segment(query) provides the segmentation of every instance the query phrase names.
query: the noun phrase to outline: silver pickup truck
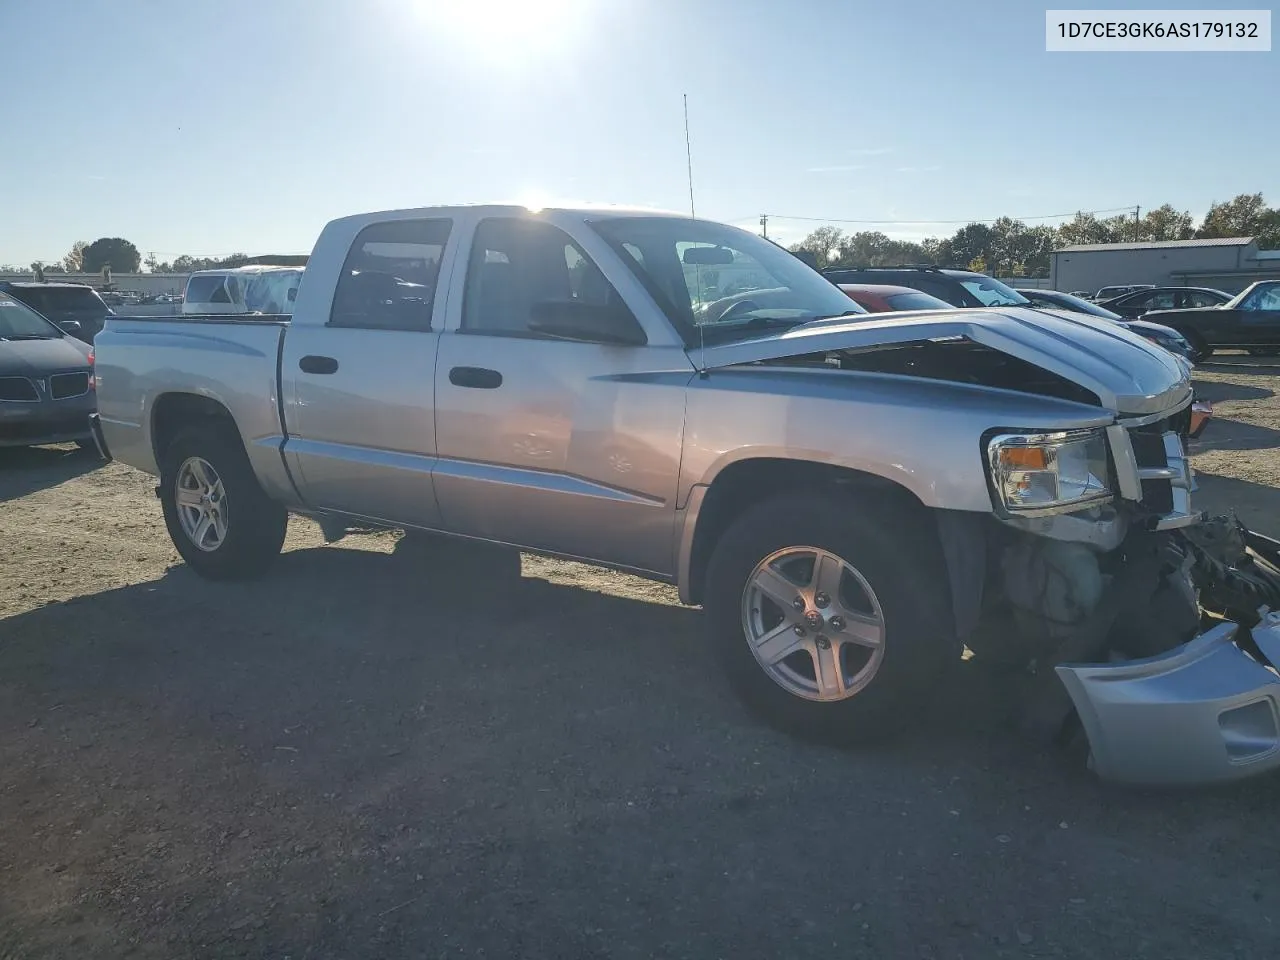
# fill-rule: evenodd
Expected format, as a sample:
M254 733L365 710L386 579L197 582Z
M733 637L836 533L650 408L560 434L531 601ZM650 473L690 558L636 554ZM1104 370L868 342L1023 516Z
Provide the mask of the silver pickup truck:
M289 513L442 534L594 563L677 585L683 602L703 605L709 638L745 700L782 728L842 741L887 736L911 718L962 653L1037 664L1043 706L1061 700L1087 736L1097 772L1117 779L1161 781L1228 779L1280 765L1280 683L1222 629L1203 634L1182 565L1167 550L1178 530L1198 521L1183 443L1191 397L1188 369L1178 358L1101 319L1025 308L908 313L873 318L806 265L773 243L727 225L646 211L470 206L371 213L330 222L315 245L290 318L111 318L95 345L102 442L114 458L156 475L169 534L190 567L210 578L262 575L281 548Z

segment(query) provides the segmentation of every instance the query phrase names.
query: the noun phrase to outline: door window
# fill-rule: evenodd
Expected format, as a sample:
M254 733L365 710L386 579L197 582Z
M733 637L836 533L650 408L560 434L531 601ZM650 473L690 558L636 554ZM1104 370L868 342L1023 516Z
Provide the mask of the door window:
M1167 309L1173 309L1176 305L1176 291L1165 290L1140 296L1128 302L1126 306L1137 307L1148 310Z
M453 221L440 220L393 220L367 226L357 235L344 264L335 293L329 326L412 331L431 330L432 312L441 260Z
M463 306L462 331L480 334L541 338L546 336L531 328L535 313L544 309L576 304L622 311L626 310L620 296L591 259L563 230L546 223L520 218L488 218L478 224L470 255ZM640 325L630 317L639 335Z
M1240 309L1247 311L1280 311L1280 284L1259 287L1241 304Z
M1185 306L1193 308L1201 308L1214 306L1224 302L1221 297L1204 291L1190 291L1185 294Z

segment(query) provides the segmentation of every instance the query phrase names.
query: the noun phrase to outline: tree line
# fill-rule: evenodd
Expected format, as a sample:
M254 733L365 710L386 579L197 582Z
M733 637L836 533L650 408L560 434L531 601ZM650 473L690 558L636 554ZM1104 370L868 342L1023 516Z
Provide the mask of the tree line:
M142 256L135 244L120 237L103 237L92 242L76 241L68 252L59 262L32 262L27 269L33 273L40 269L47 274L68 273L100 273L108 265L113 273L137 273L144 265L150 273L189 273L193 271L241 266L249 262L250 257L243 253L234 253L226 257L216 258L181 255L170 261L160 261L154 252ZM23 268L0 264L0 271L9 273L24 272Z
M830 266L880 266L909 263L967 267L1001 276L1047 277L1051 252L1071 244L1254 236L1262 249L1280 248L1280 207L1268 208L1260 192L1213 204L1198 226L1190 213L1165 204L1138 217L1123 214L1101 219L1089 213L1077 213L1073 219L1058 226L1030 226L1020 220L1004 216L990 223L969 223L947 238L928 238L920 242L893 239L879 231L846 232L835 226L819 227L790 249L811 253L821 269ZM43 269L47 273L99 273L108 265L115 274L137 272L143 265L152 273L178 273L241 266L251 258L240 252L219 259L182 255L171 261L160 261L153 252L143 257L134 243L120 237L104 237L91 242L77 241L59 263L31 263L29 270ZM20 272L11 266L0 266L2 272Z
M1048 277L1051 252L1073 244L1176 240L1254 236L1260 249L1280 248L1280 208L1267 208L1261 193L1239 195L1231 200L1213 204L1198 226L1190 213L1166 204L1139 216L1121 214L1101 219L1089 213L1077 213L1073 219L1058 226L1033 226L1006 216L989 223L969 223L947 238L928 238L919 242L896 240L877 230L847 233L835 226L819 227L790 249L811 254L822 268L830 266L881 266L911 264L966 267L1000 276Z

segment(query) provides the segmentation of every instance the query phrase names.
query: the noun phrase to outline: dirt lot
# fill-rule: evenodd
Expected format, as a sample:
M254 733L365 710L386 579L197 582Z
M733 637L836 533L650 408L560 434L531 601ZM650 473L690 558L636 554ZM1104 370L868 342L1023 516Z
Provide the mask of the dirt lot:
M803 957L1275 957L1280 939L1280 780L1209 792L1152 794L1106 789L1008 733L990 681L962 674L919 731L895 746L849 753L798 744L751 721L728 692L699 641L699 613L679 607L669 589L567 563L525 558L522 582L470 590L443 571L397 553L393 535L359 536L326 548L311 523L294 521L285 557L265 582L233 587L200 582L176 561L147 477L52 447L0 457L0 957ZM1235 508L1256 528L1280 537L1280 370L1240 359L1207 367L1199 381L1221 416L1197 451L1203 505Z

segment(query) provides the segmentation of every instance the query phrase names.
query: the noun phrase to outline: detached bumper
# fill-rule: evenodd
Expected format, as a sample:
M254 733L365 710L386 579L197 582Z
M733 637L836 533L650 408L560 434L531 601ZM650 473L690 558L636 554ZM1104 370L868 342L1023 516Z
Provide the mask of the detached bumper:
M1103 779L1133 784L1162 785L1191 785L1242 779L1280 768L1280 630L1280 614L1270 614L1251 634L1265 661L1256 660L1233 641L1239 627L1225 622L1166 654L1141 660L1104 664L1060 665L1056 669L1079 714L1090 745L1094 772Z

